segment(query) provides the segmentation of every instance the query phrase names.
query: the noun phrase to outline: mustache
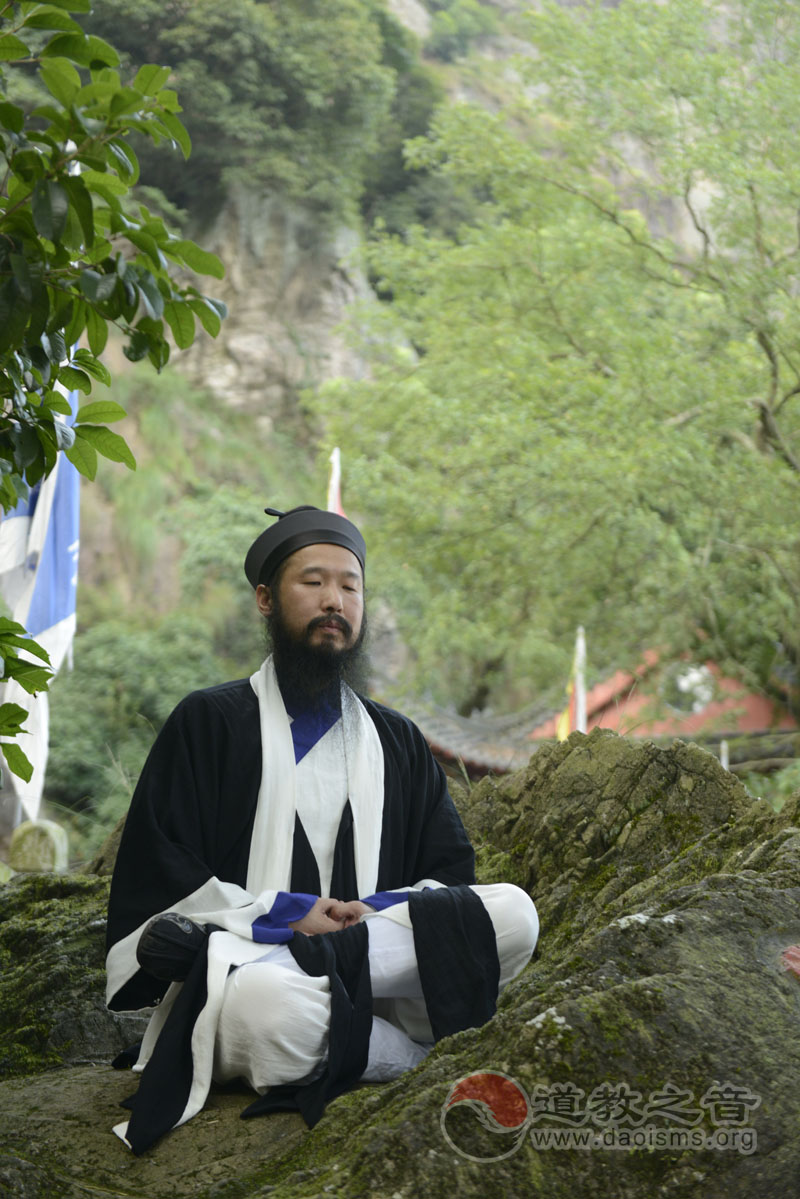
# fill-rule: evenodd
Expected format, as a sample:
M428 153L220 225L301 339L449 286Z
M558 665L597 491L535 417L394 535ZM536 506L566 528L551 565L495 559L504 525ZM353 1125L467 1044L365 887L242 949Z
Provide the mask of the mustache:
M345 618L334 613L316 618L315 618L307 625L307 633L311 632L318 627L325 625L335 625L342 630L346 637L352 637L352 625Z

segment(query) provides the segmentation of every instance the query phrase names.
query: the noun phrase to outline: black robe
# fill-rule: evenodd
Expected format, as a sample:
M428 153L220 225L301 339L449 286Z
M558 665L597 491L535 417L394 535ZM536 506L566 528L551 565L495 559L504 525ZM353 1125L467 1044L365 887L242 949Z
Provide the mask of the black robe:
M258 699L248 679L189 694L173 711L155 741L134 794L119 849L109 900L107 948L110 952L155 914L170 910L213 878L245 888L250 844L262 773L261 735ZM364 705L377 730L384 757L384 795L381 842L376 892L406 887L426 878L436 880L472 901L473 895L464 885L474 882L474 853L448 792L445 777L416 726L403 715L362 697ZM492 1014L496 992L497 957L490 922L478 901L483 917L482 929L476 931L472 912L470 937L459 940L458 926L467 926L463 913L454 915L452 952L431 963L423 977L426 998L448 977L445 959L450 958L450 970L463 969L464 956L475 959L481 979L486 974L480 963L489 958L489 981L478 1014L457 1013L461 1000L452 994L430 1012L434 1027L448 1031L482 1022ZM169 985L132 966L132 974L107 997L112 1010L131 1010L157 1004ZM343 900L356 898L351 817L346 807L337 839L331 893ZM296 822L290 889L319 894L319 875L301 826ZM420 903L412 914L417 939L426 936L428 906ZM469 938L476 953L464 953Z

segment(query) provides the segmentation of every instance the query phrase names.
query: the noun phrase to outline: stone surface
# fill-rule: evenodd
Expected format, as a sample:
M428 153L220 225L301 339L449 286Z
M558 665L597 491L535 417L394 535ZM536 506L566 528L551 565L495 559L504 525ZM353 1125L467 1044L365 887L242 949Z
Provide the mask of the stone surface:
M501 997L497 1015L487 1026L446 1039L415 1071L392 1084L360 1089L335 1101L310 1134L291 1116L240 1122L243 1095L213 1094L205 1112L139 1159L132 1159L108 1131L119 1116L115 1106L136 1080L96 1065L40 1072L54 1058L30 1052L27 1067L39 1073L0 1083L0 1176L12 1193L31 1197L121 1195L155 1199L168 1193L214 1199L236 1195L399 1199L504 1196L755 1199L794 1194L800 1163L799 1041L800 983L785 952L800 943L800 792L776 815L701 749L679 743L664 749L598 731L540 751L525 770L498 780L484 780L459 802L479 849L481 879L506 878L530 889L540 911L543 931L534 961ZM17 895L15 953L24 954L27 937L39 956L42 927L60 910L70 938L102 900L104 879L49 880L47 897L19 879L2 890ZM551 1110L503 1132L480 1103L442 1111L455 1082L478 1071L502 1073L511 1089ZM72 1025L84 1025L83 1011L93 1012L101 980L87 971L83 1010L67 979L51 991L50 1007L72 1012ZM571 1130L564 1112L588 1134L616 1137L618 1147L542 1147L542 1130ZM681 1132L683 1143L636 1149L632 1133ZM34 955L30 968L44 987L51 959ZM27 932L22 900L26 894L32 921ZM673 1114L653 1113L667 1098ZM84 961L97 962L95 951L84 947ZM0 923L0 951L10 949Z
M108 879L53 874L19 875L0 888L0 1077L32 1073L51 1066L79 1062L107 1062L128 1045L140 1039L145 1023L142 1017L111 1014L104 1005L104 948Z
M9 853L9 865L17 872L65 872L68 866L68 839L66 830L55 821L40 819L23 822L15 828L11 837Z
M138 1195L153 1199L177 1199L200 1195L241 1195L247 1192L224 1185L252 1175L272 1152L289 1147L303 1136L304 1125L298 1116L280 1115L269 1120L243 1121L237 1117L246 1100L242 1094L215 1094L201 1114L183 1129L178 1154L165 1145L162 1153L135 1157L110 1129L126 1115L119 1103L135 1089L135 1076L126 1071L114 1071L108 1066L83 1065L47 1072L33 1079L0 1081L0 1196L12 1195L17 1199L82 1199Z
M107 837L97 854L89 866L89 873L93 875L108 876L112 875L126 818L127 812L118 821Z
M222 403L253 413L255 437L268 437L276 426L307 438L308 430L298 404L300 391L336 377L361 378L366 370L362 360L349 344L341 325L352 303L372 297L360 263L359 235L345 228L329 229L315 213L269 192L237 186L231 189L224 208L212 228L203 232L203 246L218 253L227 266L225 278L214 292L228 304L229 314L216 340L201 334L193 346L180 357L181 368L196 382L218 396Z
M429 35L431 26L431 15L424 5L418 0L387 0L387 6L392 16L400 23L423 40Z

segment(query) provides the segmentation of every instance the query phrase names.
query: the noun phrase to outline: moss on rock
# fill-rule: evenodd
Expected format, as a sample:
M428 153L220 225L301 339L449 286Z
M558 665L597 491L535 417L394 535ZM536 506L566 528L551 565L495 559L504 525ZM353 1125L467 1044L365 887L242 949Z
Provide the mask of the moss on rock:
M72 875L32 874L18 876L0 888L0 1078L31 1073L73 1061L106 1061L141 1034L142 1018L120 1017L106 1011L103 999L105 985L104 948L108 879Z
M250 1146L239 1155L239 1106L214 1095L198 1120L172 1134L134 1167L112 1138L89 1159L76 1147L65 1196L94 1194L167 1195L170 1173L193 1181L196 1199L338 1196L354 1199L509 1195L643 1199L651 1196L762 1199L795 1192L799 1153L800 981L782 966L781 950L800 941L800 794L777 816L700 748L678 742L666 748L595 732L540 751L525 770L501 780L485 780L460 800L465 820L478 846L482 878L503 878L528 886L541 914L542 936L533 962L505 990L490 1024L444 1040L416 1070L389 1085L362 1088L336 1100L311 1134L270 1120L246 1122ZM442 1110L454 1082L476 1071L496 1071L515 1081L541 1109L553 1094L579 1096L587 1132L686 1129L678 1117L653 1116L653 1095L682 1095L703 1141L651 1148L542 1147L524 1125L518 1142L480 1120L474 1107ZM53 965L51 931L60 918L66 944L82 955L91 996L99 986L101 929L86 924L101 909L104 881L60 879L10 884L20 908L0 909L0 952L16 963L33 946L29 966L40 982ZM53 1049L54 1010L77 1011L73 975L66 971L38 1011L35 1044L40 1064ZM740 1094L740 1126L756 1132L748 1151L705 1139L734 1128L713 1096ZM53 1134L37 1165L43 1176L65 1178L64 1141ZM49 1194L44 1181L37 1192L19 1134L8 1149L32 1199ZM617 1111L610 1127L597 1115L616 1094L649 1125ZM211 1169L204 1181L192 1168L201 1142ZM34 985L15 999L18 1015L36 1000ZM4 1084L10 1088L41 1086L41 1077ZM532 1129L552 1127L541 1110ZM509 1148L503 1160L471 1160L496 1154ZM98 946L81 948L87 930ZM202 1139L213 1123L213 1145Z

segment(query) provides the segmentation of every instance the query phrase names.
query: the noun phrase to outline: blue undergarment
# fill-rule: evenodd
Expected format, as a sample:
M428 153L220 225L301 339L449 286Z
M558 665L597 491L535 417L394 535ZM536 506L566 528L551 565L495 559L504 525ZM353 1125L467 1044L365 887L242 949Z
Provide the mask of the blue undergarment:
M291 728L296 764L298 764L313 747L338 720L341 715L340 700L334 702L326 703L311 710L301 708L285 702L286 709L292 721Z

